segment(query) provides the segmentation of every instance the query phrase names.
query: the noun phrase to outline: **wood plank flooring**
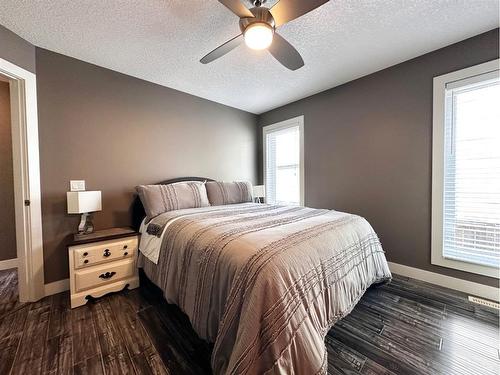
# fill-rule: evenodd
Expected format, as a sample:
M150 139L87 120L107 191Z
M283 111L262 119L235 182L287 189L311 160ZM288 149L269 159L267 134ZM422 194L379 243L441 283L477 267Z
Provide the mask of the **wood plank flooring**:
M68 293L61 293L31 304L17 303L17 279L15 271L0 271L0 375L9 374L210 374L211 345L198 338L192 329L187 318L176 306L167 304L155 288L144 282L139 289L109 295L83 307L70 310ZM350 315L339 322L329 333L325 341L328 350L329 374L500 374L499 339L499 317L496 311L468 302L465 295L411 279L396 276L391 284L369 289Z
M18 283L17 272L14 270L0 270L0 319L6 314L18 309L23 306L18 300Z

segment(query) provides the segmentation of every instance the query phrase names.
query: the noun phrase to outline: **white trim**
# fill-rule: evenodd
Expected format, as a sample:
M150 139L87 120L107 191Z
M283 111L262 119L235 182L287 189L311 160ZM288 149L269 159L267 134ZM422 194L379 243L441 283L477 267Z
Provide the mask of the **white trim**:
M392 273L412 278L466 293L470 295L477 296L491 300L498 301L500 300L500 289L494 287L481 284L465 280L444 275L399 264L391 262L387 262Z
M445 123L445 98L446 84L470 77L494 71L499 69L500 60L496 59L488 62L439 76L433 78L433 131L432 166L432 209L431 258L431 264L464 271L496 278L500 278L500 270L496 268L473 264L456 260L447 259L443 257L443 196L444 174L444 145Z
M44 297L44 279L41 211L40 174L39 156L36 75L0 58L0 73L8 78L10 83L11 114L13 153L15 216L18 267L19 289L19 297L21 302L35 301ZM24 200L30 200L30 205L25 207Z
M4 260L0 261L0 270L5 270L15 268L19 267L18 266L18 260L17 258L13 258L13 259Z
M70 286L69 278L67 279L60 280L50 283L44 285L44 296L48 296L60 293L69 290L69 284Z
M262 127L263 151L263 177L264 185L266 185L266 181L265 181L267 173L266 174L267 163L266 154L267 150L266 143L266 135L270 132L295 126L299 126L299 130L300 156L299 164L300 194L300 205L304 206L305 202L305 195L304 182L305 178L304 167L304 115L296 117L273 124Z

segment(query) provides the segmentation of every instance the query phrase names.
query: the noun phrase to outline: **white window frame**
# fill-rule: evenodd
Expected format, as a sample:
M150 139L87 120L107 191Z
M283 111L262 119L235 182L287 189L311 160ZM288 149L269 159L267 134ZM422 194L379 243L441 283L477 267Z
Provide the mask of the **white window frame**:
M488 62L439 76L433 78L433 136L432 169L432 222L431 245L431 262L432 264L496 278L500 278L500 273L498 268L469 263L457 260L447 259L443 257L443 206L444 184L444 163L445 151L444 147L445 135L445 103L446 85L453 82L499 70L500 59L496 59Z
M267 147L266 138L267 134L280 130L292 127L299 126L299 144L300 148L299 163L299 173L300 205L304 207L304 199L305 195L304 186L304 116L302 115L284 121L269 125L263 127L263 160L264 184L267 185L266 177L267 175Z

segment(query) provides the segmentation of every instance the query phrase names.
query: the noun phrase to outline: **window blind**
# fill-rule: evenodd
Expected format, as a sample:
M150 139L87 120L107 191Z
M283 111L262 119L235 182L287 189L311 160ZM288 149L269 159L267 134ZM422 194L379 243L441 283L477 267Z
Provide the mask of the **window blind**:
M443 258L457 260L492 267L500 267L500 88L498 72L494 72L446 84L445 112L445 134L443 232Z
M298 125L270 131L266 133L266 174L265 178L266 194L266 199L268 203L292 205L300 205L300 129Z

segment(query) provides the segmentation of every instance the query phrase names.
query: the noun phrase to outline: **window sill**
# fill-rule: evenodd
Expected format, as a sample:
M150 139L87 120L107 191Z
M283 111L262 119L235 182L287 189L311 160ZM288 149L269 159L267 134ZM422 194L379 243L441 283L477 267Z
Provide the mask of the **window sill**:
M456 260L448 259L443 257L439 254L436 254L433 250L432 255L431 264L453 269L459 270L475 274L477 274L498 279L500 279L500 269L494 267L490 267Z

